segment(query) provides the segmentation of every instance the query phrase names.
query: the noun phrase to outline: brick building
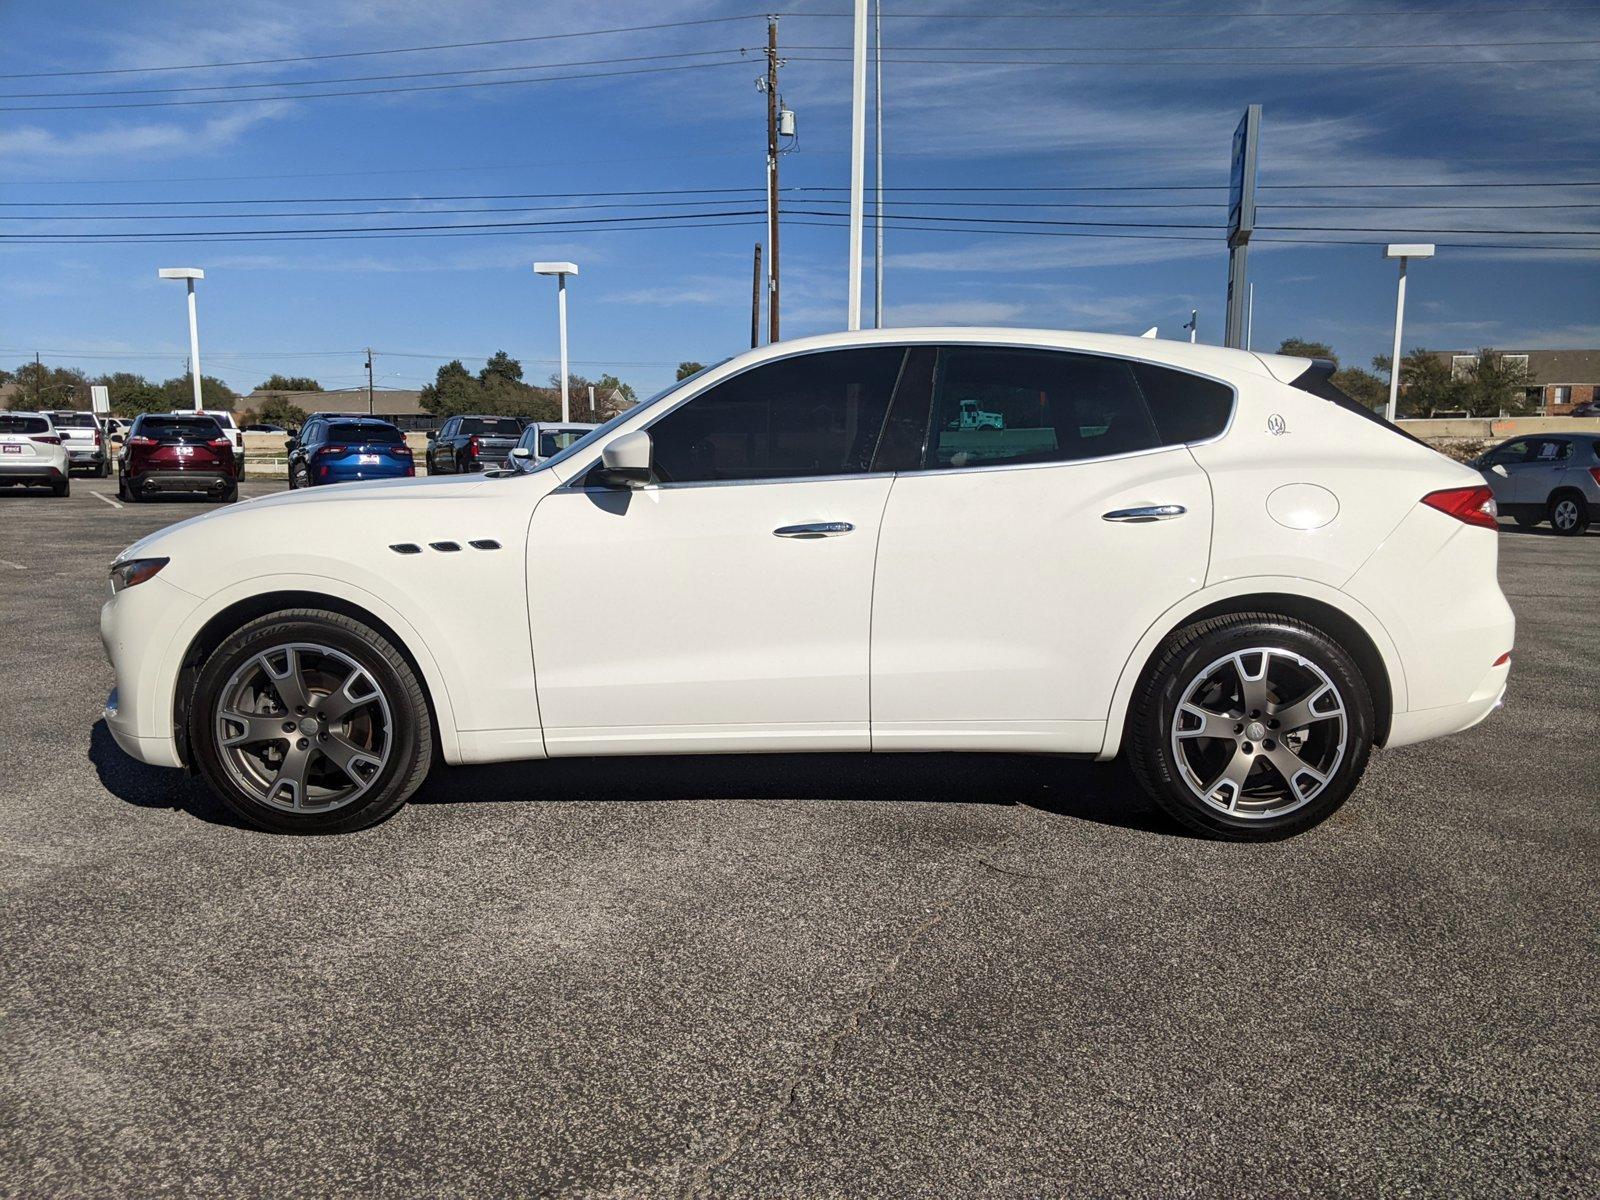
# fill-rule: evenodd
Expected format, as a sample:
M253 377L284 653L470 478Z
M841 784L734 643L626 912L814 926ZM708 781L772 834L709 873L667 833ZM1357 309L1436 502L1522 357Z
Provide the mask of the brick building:
M1600 349L1512 350L1496 351L1498 357L1525 360L1533 385L1529 390L1529 398L1537 407L1537 415L1560 416L1570 413L1574 407L1596 400L1600 385ZM1435 355L1452 368L1452 374L1460 375L1478 356L1472 351L1436 351Z

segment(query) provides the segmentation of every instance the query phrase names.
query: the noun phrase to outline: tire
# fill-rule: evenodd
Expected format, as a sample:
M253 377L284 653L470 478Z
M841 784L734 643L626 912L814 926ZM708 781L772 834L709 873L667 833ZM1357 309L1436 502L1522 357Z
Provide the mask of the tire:
M52 495L58 498L67 497L70 495L70 476L51 483L51 487Z
M237 502L238 498L238 485L236 481L224 492L218 498L220 503L229 504Z
M117 494L119 499L125 502L131 502L132 498L128 485L127 479L125 475L119 473L118 480Z
M343 833L373 825L394 814L423 781L431 764L433 739L430 712L419 681L404 656L381 633L347 616L318 609L296 609L266 615L243 626L211 653L199 673L189 703L189 742L196 767L221 800L247 823L272 832L299 834ZM317 720L342 700L350 710L344 719ZM336 748L353 765L346 771L328 751ZM226 711L250 717L250 722L229 720ZM341 690L341 682L358 695L352 702ZM253 728L264 734L260 740L247 740Z
M1243 613L1202 620L1173 633L1136 688L1128 722L1130 763L1137 779L1154 801L1180 824L1209 838L1238 841L1271 841L1294 836L1322 822L1345 802L1361 778L1370 755L1375 721L1369 686L1351 657L1326 634L1305 622L1271 613ZM1274 726L1280 712L1309 718L1302 726Z
M1518 528L1529 529L1535 528L1542 523L1543 518L1517 515L1512 517Z
M1547 505L1547 517L1556 534L1563 536L1577 536L1586 532L1591 520L1588 503L1580 493L1567 491L1552 495Z

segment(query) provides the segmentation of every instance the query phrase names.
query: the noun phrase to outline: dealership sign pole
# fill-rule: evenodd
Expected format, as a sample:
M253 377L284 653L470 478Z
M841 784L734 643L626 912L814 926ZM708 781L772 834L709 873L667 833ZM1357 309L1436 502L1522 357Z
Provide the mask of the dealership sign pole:
M1233 348L1243 348L1245 335L1248 262L1248 245L1254 225L1258 141L1262 107L1258 104L1250 104L1236 129L1233 139L1228 224L1229 261L1224 345Z

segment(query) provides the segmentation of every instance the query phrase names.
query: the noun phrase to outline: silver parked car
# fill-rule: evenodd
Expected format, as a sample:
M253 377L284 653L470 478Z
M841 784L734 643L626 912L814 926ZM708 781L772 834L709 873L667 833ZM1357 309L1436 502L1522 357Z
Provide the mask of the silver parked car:
M1519 437L1499 445L1472 462L1492 488L1500 513L1512 517L1521 527L1533 527L1547 520L1558 535L1581 535L1600 510L1600 433L1562 433Z
M514 465L532 467L562 452L598 427L592 423L533 422L525 427L516 447L510 451Z

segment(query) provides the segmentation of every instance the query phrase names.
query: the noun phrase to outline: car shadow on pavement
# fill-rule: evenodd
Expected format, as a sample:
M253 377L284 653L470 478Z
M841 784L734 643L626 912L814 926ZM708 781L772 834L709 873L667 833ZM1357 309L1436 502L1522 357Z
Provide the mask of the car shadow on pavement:
M201 780L182 770L151 766L137 761L117 746L103 718L91 728L88 758L104 788L117 798L137 807L180 810L207 822L243 828L244 824L215 797Z
M722 800L818 800L848 802L913 802L1019 805L1070 818L1165 835L1189 836L1148 801L1122 761L1107 764L1046 756L986 754L804 754L579 758L457 767L437 766L410 802L423 805L466 803L579 803ZM183 811L209 823L247 828L199 779L183 771L141 764L117 747L103 719L92 727L87 755L106 791L133 806Z
M559 759L435 770L411 801L416 804L504 802L606 802L737 799L861 802L916 802L1019 805L1090 822L1176 836L1188 836L1147 799L1124 762L1102 763L1040 755L930 754L886 754L722 755Z

